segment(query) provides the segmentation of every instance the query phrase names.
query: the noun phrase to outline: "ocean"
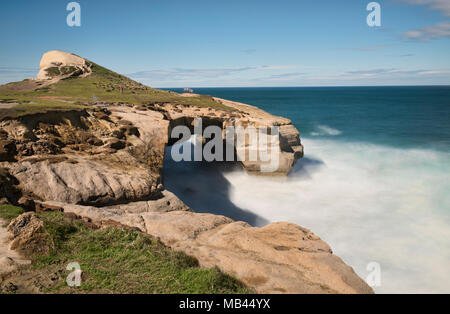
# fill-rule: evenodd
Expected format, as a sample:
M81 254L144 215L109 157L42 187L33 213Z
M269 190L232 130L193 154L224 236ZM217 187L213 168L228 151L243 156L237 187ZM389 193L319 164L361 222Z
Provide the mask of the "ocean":
M376 261L381 267L381 285L373 288L378 293L450 293L450 87L339 87L295 88L197 88L194 92L251 104L273 114L289 118L300 132L305 154L286 179L250 176L240 169L230 170L215 164L187 162L175 163L167 153L164 170L164 185L196 211L220 214L258 226L279 221L289 221L311 230L331 246L334 253L340 257L364 279L370 274L369 264Z

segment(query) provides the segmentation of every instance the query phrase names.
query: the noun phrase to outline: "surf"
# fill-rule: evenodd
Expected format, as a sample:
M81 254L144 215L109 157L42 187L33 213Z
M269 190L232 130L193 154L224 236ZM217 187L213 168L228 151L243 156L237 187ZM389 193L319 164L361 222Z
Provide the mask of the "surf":
M447 271L450 258L450 199L447 192L450 188L447 177L450 169L450 154L424 149L400 149L374 144L311 138L303 139L307 152L287 178L270 178L250 176L240 168L224 169L216 164L202 163L177 163L166 161L164 177L166 187L196 211L225 215L237 220L243 220L255 226L262 226L272 222L288 221L310 229L330 245L335 253L351 266L364 279L369 275L367 268L369 264L375 262L381 265L382 284L374 290L383 293L444 292L450 290L450 277Z

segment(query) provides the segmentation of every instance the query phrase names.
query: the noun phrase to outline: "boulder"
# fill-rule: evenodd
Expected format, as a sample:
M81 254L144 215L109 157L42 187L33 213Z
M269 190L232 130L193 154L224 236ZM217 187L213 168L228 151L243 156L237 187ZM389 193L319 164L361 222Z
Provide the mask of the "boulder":
M157 191L151 189L156 184L158 178L153 176L151 171L136 167L123 171L128 164L133 163L133 159L128 156L126 160L119 159L115 164L108 164L98 160L87 160L83 159L71 160L33 160L10 164L10 172L20 181L23 194L34 195L41 200L58 201L75 204L104 205L121 202L143 200L156 196Z
M23 214L11 221L11 222L7 228L7 230L11 235L12 240L10 246L11 250L16 250L26 256L32 256L36 254L48 254L50 249L53 247L50 236L44 227L44 223L38 218L34 212L29 212Z
M67 77L76 76L89 75L91 72L91 64L84 59L80 57L70 53L59 51L49 51L43 55L40 64L40 70L37 76L37 80L41 80L62 79Z

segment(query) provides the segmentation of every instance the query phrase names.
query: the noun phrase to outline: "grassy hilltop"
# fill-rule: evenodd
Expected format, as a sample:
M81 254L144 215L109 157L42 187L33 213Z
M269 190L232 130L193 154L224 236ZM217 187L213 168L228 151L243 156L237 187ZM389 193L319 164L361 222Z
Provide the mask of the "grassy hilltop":
M173 92L160 90L148 87L124 76L109 70L92 62L88 61L93 73L86 77L70 77L49 85L44 81L40 81L29 79L0 86L0 119L8 117L13 118L26 114L42 112L50 110L64 110L83 109L95 103L101 102L110 103L123 103L139 105L160 104L166 103L207 107L226 110L232 109L213 100L211 96L206 95L190 97L185 97ZM119 86L123 86L124 90L121 94ZM57 68L51 68L50 71L57 71ZM52 73L56 75L61 73Z

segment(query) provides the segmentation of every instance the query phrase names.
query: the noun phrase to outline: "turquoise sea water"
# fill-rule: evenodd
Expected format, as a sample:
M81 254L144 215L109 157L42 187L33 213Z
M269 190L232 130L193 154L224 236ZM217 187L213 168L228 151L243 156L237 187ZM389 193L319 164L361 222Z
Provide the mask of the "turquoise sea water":
M328 243L336 254L352 267L364 279L368 274L367 265L372 262L380 263L381 270L381 286L374 288L378 292L450 292L450 179L450 87L335 87L331 88L217 88L195 89L195 93L206 94L254 105L273 114L290 118L300 132L305 149L305 157L299 161L288 178L265 178L249 176L242 171L224 172L212 165L189 163L176 163L167 158L165 170L165 185L196 211L218 213L259 226L276 221L290 221L310 229Z

